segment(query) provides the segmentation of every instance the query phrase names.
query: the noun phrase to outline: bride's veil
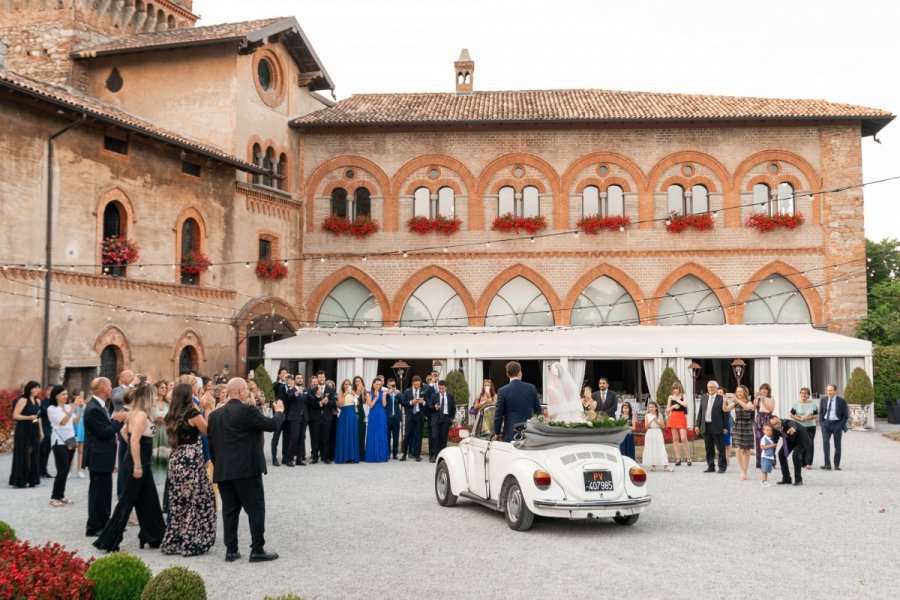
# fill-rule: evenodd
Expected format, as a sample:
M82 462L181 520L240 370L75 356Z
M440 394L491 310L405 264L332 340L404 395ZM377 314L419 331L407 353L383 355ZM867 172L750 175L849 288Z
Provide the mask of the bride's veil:
M584 421L584 411L581 404L579 388L568 369L558 362L554 362L549 366L546 385L548 412L551 419L569 421Z

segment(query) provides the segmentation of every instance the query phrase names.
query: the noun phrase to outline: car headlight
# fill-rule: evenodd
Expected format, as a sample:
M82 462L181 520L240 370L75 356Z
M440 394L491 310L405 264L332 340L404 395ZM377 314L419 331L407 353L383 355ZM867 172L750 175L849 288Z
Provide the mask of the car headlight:
M545 490L549 488L552 482L552 478L548 472L541 470L536 470L533 475L533 481L535 485L538 489Z
M629 471L629 476L633 484L640 487L644 485L646 481L647 477L646 471L641 468L637 467L631 467Z

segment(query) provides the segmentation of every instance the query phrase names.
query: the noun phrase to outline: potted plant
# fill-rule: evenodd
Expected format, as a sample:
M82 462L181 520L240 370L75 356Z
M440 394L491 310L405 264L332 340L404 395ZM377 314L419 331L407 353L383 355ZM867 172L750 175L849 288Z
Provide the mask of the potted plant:
M745 227L758 229L762 234L771 231L776 228L795 229L804 223L804 215L798 212L793 214L784 214L780 213L771 216L766 213L754 213L749 216L745 222Z
M269 258L263 258L258 261L256 268L256 275L262 279L278 281L287 278L289 274L287 265L282 261L276 261Z
M599 214L595 214L582 217L576 225L579 230L590 235L596 235L601 231L624 231L625 227L631 224L631 218L626 216L618 215L603 217Z
M208 270L213 262L203 253L199 250L192 250L182 257L180 267L182 278L188 277L192 283L196 283L198 276Z
M469 390L464 374L458 370L452 370L446 375L447 390L455 399L457 414L454 419L454 424L465 424L468 418Z
M680 233L689 228L699 231L708 231L714 229L714 221L710 212L695 214L683 214L673 210L670 214L665 223L666 229L671 233Z
M103 240L101 247L101 261L105 272L115 277L125 277L125 266L135 263L139 258L139 247L137 243L133 241L120 236L113 236Z
M547 224L545 217L541 216L523 217L517 216L509 212L494 219L491 228L492 230L502 232L514 232L517 234L522 230L526 230L529 234L533 234L546 228Z
M872 382L865 370L858 367L853 370L842 395L848 404L850 427L854 430L870 429L869 418L869 408L874 400L874 390Z

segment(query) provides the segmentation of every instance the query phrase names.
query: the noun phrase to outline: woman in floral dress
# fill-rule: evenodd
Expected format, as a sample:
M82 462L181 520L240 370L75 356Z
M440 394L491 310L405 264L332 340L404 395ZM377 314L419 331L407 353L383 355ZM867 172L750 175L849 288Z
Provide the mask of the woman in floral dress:
M206 553L215 542L216 519L213 489L205 468L200 436L206 433L207 426L205 417L192 403L192 387L188 384L177 384L173 390L170 407L166 417L166 426L172 451L169 458L168 469L170 522L162 542L162 553L190 556Z

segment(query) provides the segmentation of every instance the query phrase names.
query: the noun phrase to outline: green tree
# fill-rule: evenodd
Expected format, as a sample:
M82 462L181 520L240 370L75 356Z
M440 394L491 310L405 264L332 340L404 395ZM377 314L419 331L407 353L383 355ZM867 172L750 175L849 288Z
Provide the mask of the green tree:
M900 344L900 301L900 280L888 280L870 285L868 294L869 300L868 314L859 324L857 330L858 336L879 345L887 346Z
M273 384L270 376L264 366L261 364L255 369L254 380L260 390L262 390L268 403L274 402L275 398Z
M866 239L866 248L868 280L871 289L874 284L897 280L900 276L900 241L892 238L886 238L879 242ZM871 296L870 298L870 309L871 307Z
M656 391L656 403L662 408L664 408L671 392L671 386L676 381L681 382L676 373L671 367L667 367L662 373L659 384Z
M894 400L900 400L900 345L893 346L875 346L873 350L873 371L875 399L874 407L876 416L881 417L887 417L886 402Z

